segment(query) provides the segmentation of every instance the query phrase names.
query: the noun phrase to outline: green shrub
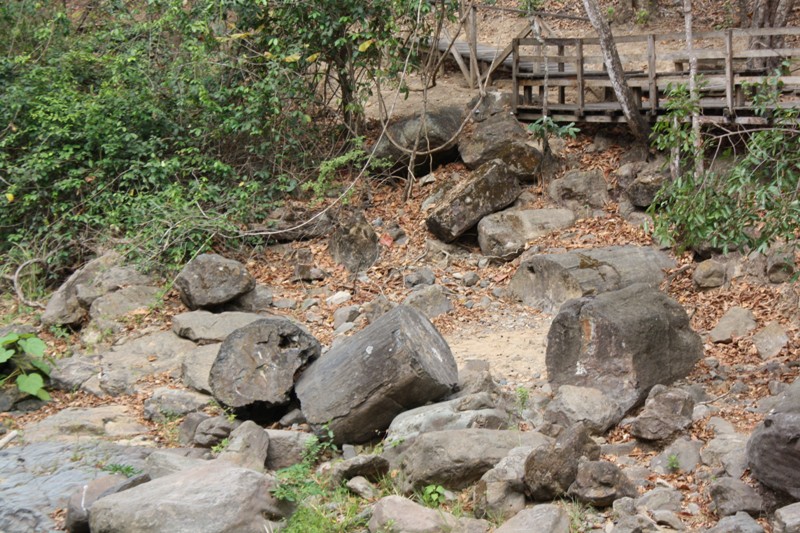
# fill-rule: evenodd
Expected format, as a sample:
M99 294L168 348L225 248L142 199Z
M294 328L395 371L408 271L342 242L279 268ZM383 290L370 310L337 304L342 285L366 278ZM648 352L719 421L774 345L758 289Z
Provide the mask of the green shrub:
M50 396L44 388L44 382L50 373L50 367L44 357L46 349L45 343L34 334L22 334L10 333L0 338L0 386L4 385L13 378L18 389L23 392L36 397L44 401L50 401Z

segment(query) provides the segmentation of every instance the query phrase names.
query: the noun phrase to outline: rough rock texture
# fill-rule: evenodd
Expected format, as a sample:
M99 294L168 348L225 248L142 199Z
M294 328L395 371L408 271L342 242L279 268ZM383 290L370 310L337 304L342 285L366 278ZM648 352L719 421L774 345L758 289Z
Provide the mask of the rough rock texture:
M708 492L712 502L712 507L718 516L722 517L736 514L741 511L746 512L756 517L762 512L763 504L761 496L750 486L737 479L729 478L723 478L713 482L708 488Z
M257 283L253 289L222 305L220 311L228 311L252 313L258 313L267 312L272 305L273 299L273 293L270 288Z
M531 532L535 531L545 533L570 533L570 518L566 511L560 506L553 504L541 504L522 511L496 529L494 533L510 533Z
M253 322L264 318L264 316L252 313L236 312L225 312L216 314L203 310L198 310L176 315L172 318L172 330L177 336L201 343L221 342L232 332Z
M694 402L690 394L684 390L675 388L668 388L663 385L655 385L650 391L643 410L633 421L630 425L630 433L637 438L650 441L666 441L691 425Z
M530 495L534 501L549 501L564 495L575 480L581 458L597 461L600 456L600 447L591 438L585 427L581 424L576 424L564 431L558 438L554 444L542 446L533 450L526 459L524 467L524 482Z
M115 474L94 479L76 489L70 497L67 506L65 527L71 533L89 533L89 509L94 502L106 491L118 485L128 478L120 474Z
M764 533L764 528L748 514L744 512L740 512L735 515L722 518L715 526L705 531L705 533Z
M453 160L457 157L456 136L462 121L462 110L457 107L445 107L426 113L400 119L389 126L386 133L388 138L381 138L372 150L375 158L390 160L399 170L407 168L410 158L410 152L416 148L420 152L434 149L438 149L430 156L416 156L415 175L422 175L430 169ZM395 144L401 146L404 150L398 149Z
M269 470L274 471L296 464L302 461L304 452L308 441L314 436L306 432L270 429L266 431L269 437L269 447L266 466Z
M90 524L92 533L140 533L170 531L190 531L198 533L220 533L234 531L244 533L269 531L271 527L270 521L279 520L289 515L286 505L276 500L269 491L275 484L274 478L246 469L234 467L221 463L209 464L156 479L128 490L99 499L90 509Z
M120 405L107 405L93 408L66 408L38 422L30 424L25 428L24 437L26 442L67 442L75 443L78 439L127 438L149 432L149 428L139 423L137 417L128 406Z
M111 395L128 394L133 393L135 382L142 377L164 372L169 372L178 375L184 356L197 347L193 342L179 338L170 331L148 334L116 346L101 355L101 372L99 378L95 377L84 383L83 388L91 393L99 389Z
M211 402L211 397L197 392L161 387L154 390L150 398L144 401L144 415L146 419L160 422L178 416L183 416L191 412L200 410Z
M624 191L630 202L636 207L645 208L649 207L658 192L670 179L669 173L659 168L662 165L658 164L658 166L648 165L643 168L632 182L625 187Z
M675 262L664 253L654 248L633 246L613 246L553 254L523 254L521 262L508 287L509 294L527 305L549 312L555 312L568 300L620 289L640 282L656 288L664 278L664 271L675 266Z
M135 310L146 309L157 302L161 290L157 287L136 285L121 288L115 291L107 293L93 300L89 310L89 316L94 321L107 321L113 321L121 318Z
M296 205L279 207L270 212L264 225L255 224L250 226L252 230L265 232L271 240L279 242L290 242L327 236L333 229L335 221L333 215L326 209L308 209L304 206L300 207ZM254 311L246 309L240 309L244 311Z
M726 272L726 268L724 264L713 259L708 259L698 264L695 269L693 275L693 281L696 286L702 289L707 288L713 288L722 286L725 280Z
M575 220L574 212L566 209L508 209L503 211L488 215L481 219L478 225L478 238L482 253L487 256L511 260L522 252L526 243L556 230L572 226Z
M457 518L449 513L439 510L428 508L401 496L393 495L382 498L375 504L368 525L370 533L440 533L444 531L450 531L462 533L484 533L489 531L490 524L482 520L466 518Z
M480 219L509 205L519 196L520 190L517 178L510 174L501 160L493 160L480 167L446 194L426 220L427 227L437 238L445 242L451 242L475 225Z
M211 387L209 383L209 377L211 369L219 351L221 343L216 343L198 347L186 355L182 362L181 369L181 374L182 380L185 385L201 392L211 393Z
M330 477L334 485L338 485L347 480L360 476L370 481L377 482L389 472L389 461L380 455L368 454L366 455L360 455L337 463L331 468Z
M552 180L548 190L550 196L556 203L579 213L587 214L587 208L602 209L609 200L606 183L601 170L584 171L572 170L566 173L563 178Z
M475 486L473 494L474 515L479 518L490 516L502 518L507 520L525 508L525 487L523 480L526 459L533 450L525 445L511 449L507 456L484 474Z
M547 421L566 427L579 423L583 423L589 431L595 434L601 435L622 419L624 412L614 398L595 388L566 385L561 385L555 396L545 409L544 416Z
M794 498L800 499L800 445L798 439L800 432L800 412L778 412L767 416L752 434L747 444L747 460L753 477L765 485L777 491L788 494Z
M416 308L430 319L449 312L454 309L453 305L448 296L448 291L440 285L429 285L417 289L411 292L403 302L404 305Z
M709 336L713 343L724 343L731 342L733 338L745 335L756 328L755 316L751 310L739 307L731 307L720 319L716 326L709 332Z
M91 285L95 279L118 263L120 259L119 254L112 252L106 254L91 261L73 273L67 280L51 297L41 318L43 325L78 325L87 315L89 305L82 305L78 298L78 290L80 286Z
M209 382L215 398L231 407L242 407L258 402L273 406L288 403L297 371L317 358L322 350L319 342L304 329L290 319L282 318L265 318L252 323L231 333L221 345L209 376Z
M773 527L774 533L800 533L800 502L783 507L775 511L774 516Z
M623 497L635 497L639 494L634 484L615 464L605 461L586 461L579 465L575 481L569 488L568 494L576 498L580 502L599 507L609 506L617 499Z
M763 359L768 359L777 356L790 341L785 330L778 322L771 322L761 330L753 336L753 342L758 352L759 356Z
M213 307L230 301L252 290L255 286L255 280L249 273L244 265L236 261L225 258L217 254L201 254L187 264L175 279L175 286L179 291L182 302L191 309Z
M252 421L247 420L231 432L228 445L218 456L217 461L225 461L241 467L261 472L265 466L270 442L268 434L265 430Z
M336 263L342 265L350 272L354 274L368 269L377 260L379 253L378 237L375 231L365 218L362 212L356 212L342 218L330 238L328 248L329 252Z
M220 443L223 439L228 438L232 431L239 425L239 421L233 421L223 416L215 416L203 420L199 422L194 433L194 443L200 446L210 448Z
M430 484L440 484L448 488L457 489L463 488L479 480L483 474L493 467L515 447L526 446L533 448L549 443L551 439L537 432L523 432L508 430L464 429L431 432L419 435L402 453L398 459L400 470L404 474L402 488L407 493Z
M318 429L327 424L337 443L355 443L367 441L386 429L396 415L404 411L441 398L453 390L457 383L457 366L447 343L435 328L419 311L407 306L397 306L364 329L331 348L325 356L317 360L304 371L295 388L303 413L310 424Z
M702 356L703 349L700 337L690 328L688 315L680 305L666 295L645 285L637 284L617 291L601 294L593 298L582 298L566 303L553 321L548 336L546 360L549 381L554 386L566 385L589 386L599 389L616 400L625 412L641 402L653 386L659 383L667 384L688 374L694 365Z

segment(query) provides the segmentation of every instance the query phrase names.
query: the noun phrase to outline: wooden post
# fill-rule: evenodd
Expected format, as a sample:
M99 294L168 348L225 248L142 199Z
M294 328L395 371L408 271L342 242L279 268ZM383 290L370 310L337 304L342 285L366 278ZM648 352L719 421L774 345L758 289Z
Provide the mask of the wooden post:
M576 57L576 65L578 116L584 116L585 94L584 67L583 50L583 39L575 39Z
M728 29L725 34L725 63L726 85L725 89L726 93L726 103L728 116L731 120L735 116L734 105L734 82L733 59L733 47L732 30Z
M473 4L470 9L469 20L469 36L470 58L470 89L475 88L476 84L480 82L480 74L478 65L477 52L477 9Z
M519 95L518 75L519 63L519 38L513 38L512 43L512 100L511 104L512 108L512 113L516 115Z
M650 106L650 115L654 116L658 113L659 101L657 78L656 47L654 34L649 34L647 41L648 69L649 94Z
M559 86L558 91L558 100L559 104L565 104L565 86ZM565 70L563 59L559 57L558 64L558 72L562 74ZM565 48L563 44L559 44L557 48L557 52L559 56L560 56L564 56Z
M544 71L543 82L540 92L541 96L542 116L547 116L548 112L548 84L549 72L547 54L547 45L545 41L542 47L543 52L542 57L542 62Z

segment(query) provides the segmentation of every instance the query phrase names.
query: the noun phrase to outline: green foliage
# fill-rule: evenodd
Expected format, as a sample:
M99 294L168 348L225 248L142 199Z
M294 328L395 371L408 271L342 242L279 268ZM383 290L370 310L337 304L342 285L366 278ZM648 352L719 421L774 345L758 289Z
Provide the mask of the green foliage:
M431 484L424 487L420 496L422 503L429 507L438 508L445 500L445 490L443 486L434 484Z
M539 11L543 9L544 5L544 0L519 0L519 6L521 10L528 12Z
M527 407L529 400L530 391L526 387L518 386L515 390L516 400L517 404L517 408L520 413Z
M648 24L650 20L650 12L645 9L640 9L636 11L634 16L634 20L637 25L643 26Z
M142 473L142 471L128 464L111 463L104 466L103 470L112 474L119 474L123 475L128 478L130 478Z
M677 472L680 468L680 464L679 457L675 454L670 454L667 459L667 469L671 472Z
M581 131L576 127L574 123L560 125L554 121L550 116L545 116L528 125L528 130L535 135L542 138L546 138L549 136L554 136L560 138L568 138L575 139L576 135Z
M723 173L708 171L696 176L690 169L694 166L686 164L679 176L660 191L649 211L654 217L654 233L665 242L684 248L710 247L727 251L733 248L765 251L771 244L794 241L800 222L800 199L798 195L800 159L800 137L798 130L799 109L781 107L779 79L773 76L760 84L747 87L754 95L754 111L769 121L768 126L737 132L745 146L743 155L735 159L733 169ZM682 155L682 162L690 161L694 137L685 119L696 106L685 87L676 87L669 93L676 95L667 116L656 124L654 131L654 145L661 149L677 147ZM713 142L729 141L730 134L726 134Z
M308 496L319 495L324 492L324 483L314 475L313 468L322 456L337 449L333 442L333 433L327 424L323 428L323 438L312 435L307 440L302 454L303 458L301 462L286 468L277 471L276 476L279 484L272 490L276 498L292 502L301 502Z
M0 339L0 386L5 385L10 379L15 378L16 386L20 391L36 397L44 401L50 401L50 396L44 388L44 382L50 373L50 367L45 358L46 344L34 334L23 334L9 333Z
M220 441L220 442L210 448L213 453L217 455L223 452L230 444L230 439L227 437Z

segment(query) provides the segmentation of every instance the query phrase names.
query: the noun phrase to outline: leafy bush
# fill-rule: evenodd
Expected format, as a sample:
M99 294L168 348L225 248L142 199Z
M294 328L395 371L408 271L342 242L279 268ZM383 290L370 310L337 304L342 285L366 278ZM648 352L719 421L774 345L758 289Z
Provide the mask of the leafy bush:
M689 97L687 87L674 87L670 94L670 112L654 128L654 145L662 149L677 147L684 163L679 176L660 191L650 209L655 221L655 234L665 241L683 248L702 248L708 246L725 251L735 248L765 251L771 244L795 241L800 223L800 201L798 197L800 170L800 137L798 127L800 109L780 106L780 82L778 77L772 77L759 84L745 88L754 94L754 111L768 121L769 125L710 136L703 144L721 150L722 143L733 144L730 139L744 143L744 149L731 170L724 173L709 171L697 176L691 170L693 165L686 164L693 145L694 137L688 124L680 119L689 116L696 105Z
M45 343L34 334L23 334L9 333L0 339L0 386L5 385L10 379L15 378L15 382L18 389L23 392L36 397L44 401L50 400L50 396L44 388L44 382L50 373L50 367L44 358L46 347Z

